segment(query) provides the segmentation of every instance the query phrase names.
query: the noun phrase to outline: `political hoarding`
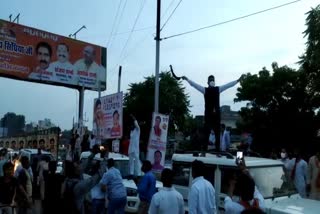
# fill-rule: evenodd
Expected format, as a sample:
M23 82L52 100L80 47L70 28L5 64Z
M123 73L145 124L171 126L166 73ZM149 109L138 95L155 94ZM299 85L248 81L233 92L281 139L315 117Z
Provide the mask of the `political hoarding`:
M41 148L41 149L46 151L51 152L54 157L57 158L58 148L58 143L59 139L60 129L56 127L57 128L52 128L47 130L43 130L32 133L27 133L23 135L19 136L5 137L0 138L0 148L10 148L14 150L25 149L27 148L32 149L36 149Z
M0 76L21 80L69 87L74 88L84 87L85 89L102 91L106 89L106 48L84 42L33 28L6 21L0 19Z
M121 138L123 133L123 126L122 122L123 114L123 92L113 94L109 95L99 98L94 99L93 123L93 132L97 137L97 139L114 139Z
M169 123L169 117L170 116L157 113L153 113L152 125L151 128L148 145L147 154L147 160L149 160L152 164L152 171L156 172L160 172L162 171L164 167L166 148L168 131Z

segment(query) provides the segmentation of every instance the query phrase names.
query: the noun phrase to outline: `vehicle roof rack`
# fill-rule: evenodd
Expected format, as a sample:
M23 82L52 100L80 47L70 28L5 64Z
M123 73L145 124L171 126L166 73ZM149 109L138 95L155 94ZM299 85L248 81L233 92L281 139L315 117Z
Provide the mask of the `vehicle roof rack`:
M196 150L192 150L194 151L185 151L182 153L187 154L185 153L191 154L189 153L193 154L194 157L205 157L205 155L206 153L213 154L217 155L219 157L224 156L228 159L234 159L234 157L231 153L222 151L219 152L214 150L209 150L205 152Z
M218 156L226 156L228 160L229 159L234 159L234 157L231 153L224 151L218 151L212 150L208 150L208 153L212 154L216 154Z

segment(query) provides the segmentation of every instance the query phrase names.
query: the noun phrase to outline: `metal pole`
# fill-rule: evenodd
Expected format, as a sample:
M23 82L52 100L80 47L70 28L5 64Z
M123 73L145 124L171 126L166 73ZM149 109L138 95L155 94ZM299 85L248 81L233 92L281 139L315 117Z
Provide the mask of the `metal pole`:
M19 19L20 13L19 13L12 22L15 22L17 19L17 23L19 23Z
M12 14L10 14L9 17L10 23L12 19Z
M84 98L84 87L81 87L81 89L79 89L79 116L78 114L79 119L78 123L79 123L80 132L82 132L82 128L83 116Z
M119 66L118 80L118 92L120 92L121 82L121 78L122 66Z
M159 109L159 72L160 54L160 24L161 6L161 0L157 0L157 14L156 37L155 36L156 43L156 54L155 73L155 93L154 108L154 112L158 113Z

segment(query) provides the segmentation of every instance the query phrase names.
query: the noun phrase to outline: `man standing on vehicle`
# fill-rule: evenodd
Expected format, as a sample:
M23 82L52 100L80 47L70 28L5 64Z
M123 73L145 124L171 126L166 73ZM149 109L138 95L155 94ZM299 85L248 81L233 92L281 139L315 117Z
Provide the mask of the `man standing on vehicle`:
M130 137L129 152L128 150L129 156L129 160L130 174L132 177L135 176L139 176L140 174L139 172L141 164L140 165L139 152L140 154L139 150L140 132L140 128L138 123L136 119L132 114L131 116L133 121L133 125L131 127Z
M184 76L183 75L182 79L187 81L190 85L196 89L204 95L205 103L205 129L207 138L205 139L209 139L209 137L211 129L213 129L215 133L216 139L216 147L217 151L220 151L220 97L220 93L236 85L240 80L240 78L236 80L221 86L216 86L215 83L215 78L212 74L208 78L208 87L203 87ZM203 147L202 149L206 151L207 149L207 142L203 142L205 143L201 146Z
M216 214L216 213L215 190L211 183L203 177L206 169L204 163L201 161L196 160L192 162L192 175L193 179L191 189L189 193L188 200L189 210L189 214Z

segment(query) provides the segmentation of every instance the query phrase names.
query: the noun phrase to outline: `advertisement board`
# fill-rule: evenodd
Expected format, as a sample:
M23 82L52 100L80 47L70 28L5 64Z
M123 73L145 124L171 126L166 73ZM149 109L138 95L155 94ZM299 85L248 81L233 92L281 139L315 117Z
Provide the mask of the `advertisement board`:
M93 122L93 131L94 135L96 135L98 139L112 139L121 138L123 133L123 125L122 121L123 115L123 104L122 106L123 98L123 92L113 94L109 95L99 98L101 99L96 98L94 101Z
M147 154L147 160L149 160L152 164L152 171L159 172L161 172L164 167L167 140L169 120L169 116L157 113L153 113L152 125L151 128L148 145Z
M76 40L48 32L6 21L0 19L0 76L21 80L55 85L59 85L74 88L83 87L90 90L100 90L102 91L106 89L106 48Z
M51 152L54 157L57 157L58 149L58 142L59 138L60 130L59 128L50 128L52 129L38 131L33 133L26 134L21 136L6 137L0 138L0 148L10 148L14 150L17 150L27 148L37 149L40 148L46 151Z

